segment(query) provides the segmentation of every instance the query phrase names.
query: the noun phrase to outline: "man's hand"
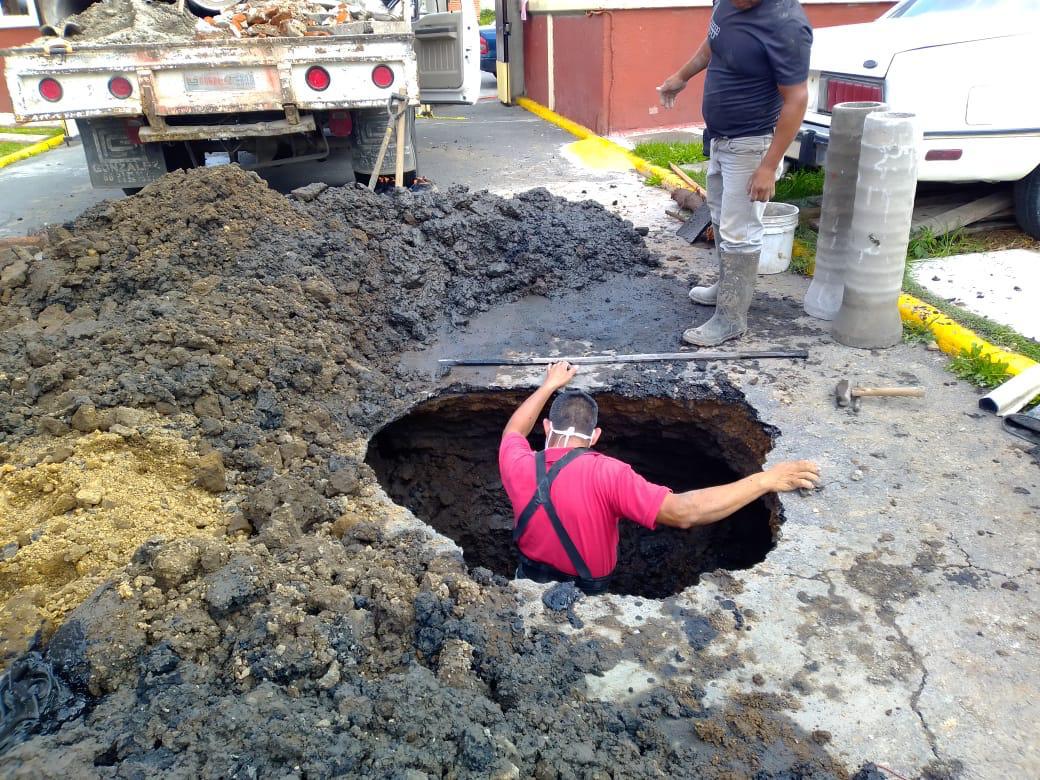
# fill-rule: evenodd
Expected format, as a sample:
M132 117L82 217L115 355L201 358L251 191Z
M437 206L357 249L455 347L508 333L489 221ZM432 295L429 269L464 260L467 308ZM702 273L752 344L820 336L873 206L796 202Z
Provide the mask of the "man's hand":
M763 164L758 167L748 183L748 193L751 201L767 202L771 199L775 192L775 188L776 166L771 168Z
M788 492L799 488L812 489L819 483L819 466L811 461L804 460L779 463L764 472L769 490L777 492Z
M551 389L553 391L559 390L568 384L576 374L577 368L565 361L551 364L547 367L546 377L541 386Z
M666 108L673 108L678 95L686 86L688 82L676 73L666 79L657 89L661 105Z

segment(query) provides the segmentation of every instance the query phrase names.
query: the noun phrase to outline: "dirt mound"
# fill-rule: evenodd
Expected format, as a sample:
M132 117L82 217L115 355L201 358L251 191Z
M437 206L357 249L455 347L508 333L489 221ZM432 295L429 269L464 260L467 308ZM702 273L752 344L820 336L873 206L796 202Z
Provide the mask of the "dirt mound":
M123 410L123 421L144 424L144 430L114 424L119 432L30 438L11 450L0 447L0 582L0 669L15 655L24 651L30 639L39 631L45 639L61 621L115 571L123 567L140 544L151 537L169 539L200 534L225 534L228 520L219 499L195 485L200 460L183 438L156 426L150 416Z
M519 296L577 289L612 272L643 273L656 263L633 228L593 203L569 203L538 189L509 199L461 190L379 196L358 188L331 189L304 203L283 198L237 167L224 167L170 175L121 204L103 204L51 235L51 248L34 256L16 249L0 257L0 394L11 400L0 419L0 436L13 443L66 428L112 430L118 407L151 408L219 454L232 521L254 526L256 536L230 546L222 540L184 539L140 546L128 567L68 616L44 649L15 660L0 687L8 708L0 726L0 773L13 778L47 775L250 777L286 776L463 777L834 777L844 772L790 722L782 700L734 700L731 711L703 708L704 685L738 660L708 658L704 649L738 628L729 609L687 618L713 626L694 645L676 620L618 644L574 638L524 621L513 589L484 569L468 574L460 558L400 521L403 510L385 503L363 455L369 434L423 395L429 381L399 366L399 352L427 340L435 329ZM618 702L593 698L586 680L610 673L624 655L661 671L647 691Z

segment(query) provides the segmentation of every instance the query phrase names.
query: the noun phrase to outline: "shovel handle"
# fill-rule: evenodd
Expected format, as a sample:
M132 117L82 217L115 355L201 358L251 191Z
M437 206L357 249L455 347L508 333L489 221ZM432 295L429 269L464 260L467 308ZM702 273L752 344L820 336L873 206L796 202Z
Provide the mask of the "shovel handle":
M856 397L923 397L926 390L922 387L861 387L853 388L851 392L851 396Z

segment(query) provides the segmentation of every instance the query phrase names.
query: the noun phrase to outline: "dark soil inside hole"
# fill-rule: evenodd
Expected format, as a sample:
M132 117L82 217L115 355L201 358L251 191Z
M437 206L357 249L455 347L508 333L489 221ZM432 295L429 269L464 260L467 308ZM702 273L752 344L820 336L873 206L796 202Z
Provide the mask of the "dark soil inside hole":
M469 567L483 566L502 576L513 577L517 554L511 538L512 513L497 471L497 448L502 428L525 394L487 391L439 397L418 406L409 414L383 428L371 441L367 459L390 497L460 545ZM631 398L609 393L597 394L603 431L597 450L626 461L648 479L680 491L728 482L759 469L772 445L772 437L747 404L721 400L682 401L669 398ZM613 592L661 599L698 582L701 574L718 569L743 569L762 561L774 543L779 521L779 503L772 498L755 502L721 523L685 531L663 528L651 532L629 521L621 522L619 556ZM544 446L540 428L530 441L535 448Z

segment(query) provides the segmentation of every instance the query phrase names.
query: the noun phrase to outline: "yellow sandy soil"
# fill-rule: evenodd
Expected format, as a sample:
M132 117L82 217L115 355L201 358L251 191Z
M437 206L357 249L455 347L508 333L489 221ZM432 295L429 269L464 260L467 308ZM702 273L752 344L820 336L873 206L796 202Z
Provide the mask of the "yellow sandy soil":
M144 427L147 433L123 430L127 437L113 433L71 434L60 437L36 437L11 448L0 448L0 669L40 630L48 636L76 606L118 569L125 565L136 548L147 539L225 534L228 520L219 498L193 485L198 458L190 444L175 434L157 426Z

